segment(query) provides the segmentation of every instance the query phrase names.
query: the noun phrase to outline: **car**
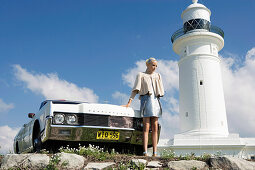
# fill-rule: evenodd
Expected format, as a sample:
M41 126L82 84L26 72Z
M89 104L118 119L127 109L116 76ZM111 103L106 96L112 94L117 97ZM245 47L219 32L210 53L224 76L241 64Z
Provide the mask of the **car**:
M109 149L114 149L119 152L142 154L143 126L142 118L139 111L132 108L109 104L103 104L64 100L46 100L41 103L38 114L30 113L27 116L32 119L20 129L14 139L14 152L17 153L38 152L42 149L55 152L59 149L59 147L68 145L75 147L82 145L86 146L90 144ZM148 147L152 147L151 132L150 130L149 135ZM160 124L159 126L158 140L160 135Z

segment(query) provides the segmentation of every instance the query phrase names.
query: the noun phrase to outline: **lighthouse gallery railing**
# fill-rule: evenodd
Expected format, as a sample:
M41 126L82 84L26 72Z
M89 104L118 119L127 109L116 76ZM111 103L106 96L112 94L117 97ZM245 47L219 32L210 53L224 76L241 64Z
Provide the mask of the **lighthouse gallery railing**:
M178 38L183 35L188 33L191 31L185 32L183 28L182 28L173 33L172 37L171 38L172 43ZM219 35L223 38L224 38L224 31L218 27L216 26L211 25L209 31L210 32L211 32L215 33ZM208 32L208 30L204 29L199 29L199 31L203 31ZM192 31L194 31L193 29Z

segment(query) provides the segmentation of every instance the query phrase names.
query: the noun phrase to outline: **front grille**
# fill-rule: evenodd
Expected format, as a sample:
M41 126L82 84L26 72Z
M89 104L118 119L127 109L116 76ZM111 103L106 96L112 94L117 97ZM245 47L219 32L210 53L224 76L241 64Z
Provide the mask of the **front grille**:
M79 125L94 126L104 126L108 127L108 122L109 116L105 115L101 115L87 114L77 114L78 118L78 123Z
M111 127L115 127L126 128L133 128L133 118L129 117L112 116L111 116L109 116L108 123L110 124L107 124Z
M123 128L132 128L134 127L133 122L134 122L134 118L130 117L118 116L100 115L90 114L77 114L78 118L78 123L79 125L94 126L114 127Z

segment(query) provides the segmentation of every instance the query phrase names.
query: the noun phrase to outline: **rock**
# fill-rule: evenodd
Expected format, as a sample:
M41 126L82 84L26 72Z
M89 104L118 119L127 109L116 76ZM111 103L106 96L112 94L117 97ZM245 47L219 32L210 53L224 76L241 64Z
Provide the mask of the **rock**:
M59 167L60 165L62 169L80 169L84 167L85 158L82 156L76 154L66 153L65 153L61 152L63 153L58 153L55 155L59 156L60 161L59 163Z
M191 169L196 168L200 170L207 169L209 168L205 162L193 160L182 160L178 161L170 161L168 164L168 168L173 169L171 170L176 170Z
M28 154L24 154L21 156L17 154L7 154L7 156L6 154L2 160L1 169L7 169L12 168L19 167L19 163L23 162L29 155Z
M8 154L3 158L2 162L1 169L10 169L14 168L27 169L42 169L46 167L49 163L50 158L45 154Z
M131 163L134 164L138 167L142 166L146 167L147 160L141 159L133 159L132 158Z
M228 156L222 156L224 157L220 157L210 158L209 161L210 165L214 168L228 169L232 169L239 170L239 169L244 170L248 170L255 169L255 162L246 161L246 160L239 158L232 157Z
M50 157L45 154L30 154L28 158L24 161L24 168L34 169L38 169L45 168L49 163Z
M150 161L152 162L148 162L147 167L150 168L161 168L162 166L162 164L158 161Z
M85 166L84 170L91 170L89 169L95 170L99 170L108 168L112 168L110 167L116 164L112 162L106 162L104 163L88 163L86 167Z

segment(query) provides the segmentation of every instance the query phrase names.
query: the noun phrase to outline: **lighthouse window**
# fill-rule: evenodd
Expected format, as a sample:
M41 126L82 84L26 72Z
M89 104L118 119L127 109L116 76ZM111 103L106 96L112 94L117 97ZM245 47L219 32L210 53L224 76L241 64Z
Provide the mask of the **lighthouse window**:
M200 85L203 85L203 80L200 80Z
M210 29L210 22L204 19L192 19L184 23L184 31L185 33L192 30L197 29L204 29L209 31Z

